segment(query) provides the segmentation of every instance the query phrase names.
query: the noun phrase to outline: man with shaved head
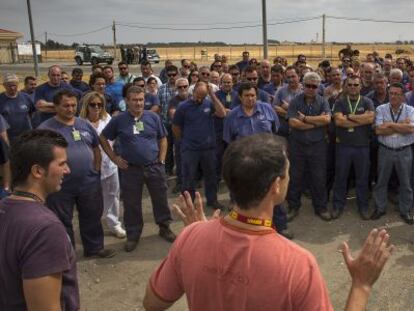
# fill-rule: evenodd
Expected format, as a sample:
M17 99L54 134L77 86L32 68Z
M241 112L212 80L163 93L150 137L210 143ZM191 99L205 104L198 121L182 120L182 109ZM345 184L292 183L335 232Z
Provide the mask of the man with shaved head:
M365 96L367 95L374 90L374 80L373 82L375 71L375 65L374 63L366 62L365 64L364 62L362 69L361 68L362 73L361 77L362 81L361 80L362 84L360 92L361 95Z
M175 111L172 128L175 138L181 140L181 151L183 187L182 191L189 191L193 198L195 194L196 180L198 172L199 166L201 166L204 180L205 189L205 193L207 200L207 206L216 209L223 209L223 207L217 200L216 154L215 156L216 140L216 135L214 127L214 116L220 118L224 118L226 114L225 108L220 101L215 95L213 90L206 82L200 81L195 84L192 98L185 101L180 104Z
M268 60L264 60L260 63L259 70L259 79L257 85L258 88L260 89L264 89L265 86L271 83L271 65L269 61Z

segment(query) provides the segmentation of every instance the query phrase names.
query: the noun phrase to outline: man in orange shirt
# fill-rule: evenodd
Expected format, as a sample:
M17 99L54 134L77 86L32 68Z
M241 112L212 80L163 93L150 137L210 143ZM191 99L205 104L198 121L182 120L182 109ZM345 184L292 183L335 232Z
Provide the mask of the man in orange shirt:
M190 310L318 310L333 310L324 281L314 256L309 252L274 232L271 222L274 206L280 204L285 198L289 181L289 163L282 139L270 134L258 134L242 138L229 145L223 160L223 176L235 202L231 213L223 218L206 221L203 211L201 197L197 193L195 209L188 193L181 197L182 207L174 207L188 226L181 233L172 247L167 257L151 276L144 301L145 310L163 310L169 307L185 293ZM370 291L392 251L393 247L388 243L389 237L385 230L378 231L374 229L370 234L359 257L355 259L351 257L348 245L344 243L343 254L352 278L352 286L346 310L365 310Z

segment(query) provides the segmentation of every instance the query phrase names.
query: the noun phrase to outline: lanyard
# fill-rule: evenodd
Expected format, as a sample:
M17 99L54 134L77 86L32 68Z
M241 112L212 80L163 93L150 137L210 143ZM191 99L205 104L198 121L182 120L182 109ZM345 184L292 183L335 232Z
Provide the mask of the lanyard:
M231 218L240 222L252 225L259 226L272 227L272 220L270 219L262 219L250 217L245 216L240 214L233 210L229 213L229 215Z
M401 106L398 113L396 119L393 112L391 106L389 107L390 109L390 113L392 120L394 123L398 123L398 121L402 113L403 107L404 106Z
M45 202L38 196L33 193L24 191L23 191L16 190L12 192L13 195L23 197L30 198L38 202L43 203Z
M356 111L358 107L360 102L361 96L359 96L354 108L355 109L352 109L352 105L350 100L348 95L347 100L349 108L350 114L355 114Z

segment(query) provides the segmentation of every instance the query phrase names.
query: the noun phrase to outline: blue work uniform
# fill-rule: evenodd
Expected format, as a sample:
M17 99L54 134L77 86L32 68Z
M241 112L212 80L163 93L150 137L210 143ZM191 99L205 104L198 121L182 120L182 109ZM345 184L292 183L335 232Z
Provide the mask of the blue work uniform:
M107 139L112 141L117 139L120 145L120 156L128 162L128 168L120 170L121 177L120 182L121 190L123 194L124 208L124 222L128 240L133 241L138 241L142 233L143 227L142 202L142 193L144 184L147 186L151 199L155 221L159 225L167 224L171 220L171 216L167 199L167 186L164 165L159 162L159 140L167 136L165 128L159 116L155 112L144 110L143 114L138 118L134 117L129 111L123 112L118 115L113 117L101 133Z
M347 181L352 165L354 169L356 184L356 188L357 204L360 212L366 213L368 210L368 187L370 160L369 152L371 125L356 126L352 128L347 128L336 126L336 131L335 178L333 190L333 210L343 211L346 203ZM360 115L370 111L374 111L374 104L370 99L364 96L360 96L357 101L351 100L346 96L335 102L334 109L334 114L341 113L345 116L352 115Z
M35 110L34 105L29 95L22 92L18 92L16 97L12 98L8 97L5 93L0 94L0 114L7 122L9 126L7 133L10 140L12 142L22 133L32 129L31 115Z
M287 198L289 209L299 210L301 203L301 197L305 182L305 169L310 178L310 189L315 213L319 214L327 211L327 194L325 189L326 181L326 156L327 156L325 136L326 131L325 127L318 127L306 130L300 130L292 128L289 139L289 149L291 165L290 166L290 181ZM298 111L307 116L318 116L324 114L330 115L331 113L328 102L318 94L312 103L305 102L305 94L298 95L290 102L287 117L289 119L294 118L298 118Z
M194 199L196 184L196 180L199 164L201 167L204 179L206 196L208 205L214 205L217 201L216 154L215 156L216 140L216 134L214 126L214 116L215 110L213 104L207 97L200 103L192 99L187 100L178 106L173 119L173 124L181 129L181 147L182 163L183 191L189 191Z
M52 86L47 82L35 88L35 96L34 105L36 105L39 100L43 100L53 103L53 98L56 93L60 90L65 89L69 90L75 93L79 102L80 98L80 92L74 88L69 84L62 82L57 86ZM43 122L57 114L53 112L49 113L37 111L32 115L32 124L34 128L35 128Z
M71 171L69 175L65 175L60 191L49 195L46 202L47 207L53 211L63 223L71 239L73 245L75 245L74 231L72 223L74 206L76 205L78 213L80 232L85 256L90 256L95 254L104 248L104 239L101 221L103 210L103 202L100 178L100 173L95 169L93 149L98 148L99 142L96 131L93 127L87 120L76 118L74 124L70 126L60 122L54 118L50 118L41 124L38 128L52 130L59 133L64 137L68 144L66 150L68 158L68 164Z

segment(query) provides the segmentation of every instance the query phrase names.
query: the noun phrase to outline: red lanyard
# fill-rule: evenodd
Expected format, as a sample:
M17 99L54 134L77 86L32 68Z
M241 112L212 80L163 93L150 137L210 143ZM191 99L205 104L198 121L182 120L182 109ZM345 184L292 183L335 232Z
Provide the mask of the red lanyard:
M248 217L240 214L233 210L229 213L229 216L233 219L241 222L244 223L257 226L263 226L271 228L272 226L272 220L270 219L261 219L252 217Z

